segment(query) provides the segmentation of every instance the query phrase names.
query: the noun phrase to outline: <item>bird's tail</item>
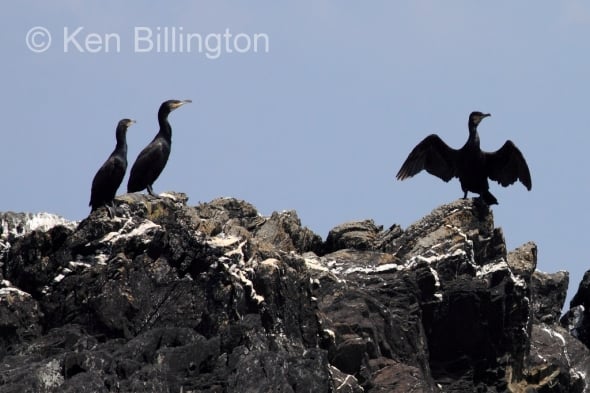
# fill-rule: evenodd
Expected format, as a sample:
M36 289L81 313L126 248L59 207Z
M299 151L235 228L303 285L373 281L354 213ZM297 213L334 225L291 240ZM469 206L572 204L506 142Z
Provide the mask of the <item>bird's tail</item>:
M497 199L488 191L490 190L486 190L486 191L480 194L481 197L488 206L493 205L497 205L498 203Z

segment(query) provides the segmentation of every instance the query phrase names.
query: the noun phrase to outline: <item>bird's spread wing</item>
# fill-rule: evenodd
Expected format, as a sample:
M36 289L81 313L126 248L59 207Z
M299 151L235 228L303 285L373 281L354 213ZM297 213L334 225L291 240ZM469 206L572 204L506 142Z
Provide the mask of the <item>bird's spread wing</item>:
M411 152L396 176L399 181L413 176L424 169L431 174L436 176L447 182L457 175L456 167L458 151L448 146L441 138L434 134L427 137L416 146Z
M531 178L528 166L522 154L512 141L508 140L500 149L495 152L489 153L485 153L487 174L489 178L496 181L505 187L512 184L518 180L530 191L532 185Z

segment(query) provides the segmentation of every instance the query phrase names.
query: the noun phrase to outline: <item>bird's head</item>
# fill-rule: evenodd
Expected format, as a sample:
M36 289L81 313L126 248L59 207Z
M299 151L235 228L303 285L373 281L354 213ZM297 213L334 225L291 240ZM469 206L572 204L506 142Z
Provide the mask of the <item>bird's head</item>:
M159 110L159 114L163 115L167 115L171 112L187 103L191 103L193 101L191 100L188 99L184 100L168 100L162 103Z
M469 119L469 126L472 127L477 127L478 124L486 117L488 117L492 115L488 113L488 114L477 111L475 111L470 114Z
M117 134L121 133L126 133L127 129L137 121L125 118L119 121L117 127Z
M128 128L135 123L135 120L124 118L119 121L116 130L116 138L118 143L120 142L124 142L127 131Z
M118 124L118 128L122 127L127 128L128 128L137 122L134 120L125 118L125 119L120 120Z

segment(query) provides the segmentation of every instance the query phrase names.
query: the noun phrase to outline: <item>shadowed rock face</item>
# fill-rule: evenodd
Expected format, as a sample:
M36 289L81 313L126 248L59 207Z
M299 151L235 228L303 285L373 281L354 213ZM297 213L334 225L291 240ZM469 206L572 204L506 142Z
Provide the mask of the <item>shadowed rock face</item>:
M502 231L495 227L489 208L465 199L440 207L404 231L396 224L385 230L370 220L342 224L331 231L326 242L302 225L294 210L263 217L249 203L225 197L190 208L184 195L173 193L157 198L135 194L117 198L118 216L112 220L102 208L80 223L60 223L35 230L12 231L2 238L0 301L0 392L401 392L584 392L589 361L587 348L556 323L567 288L567 275L536 273L536 248L533 242L507 254ZM19 225L26 229L26 215Z
M586 347L590 348L590 270L586 271L576 293L570 303L570 310L562 317L561 322L562 326L568 329L571 334L579 339Z

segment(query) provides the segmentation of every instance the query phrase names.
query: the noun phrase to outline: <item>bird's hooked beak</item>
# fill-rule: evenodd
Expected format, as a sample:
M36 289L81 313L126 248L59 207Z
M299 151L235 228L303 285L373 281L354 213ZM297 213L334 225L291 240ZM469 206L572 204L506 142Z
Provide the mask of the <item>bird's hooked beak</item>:
M186 100L179 100L179 101L172 104L171 106L171 110L174 110L188 103L192 103L192 100L188 99L184 99Z
M129 127L136 123L136 120L129 120L126 125L128 126L126 127Z
M479 117L475 121L476 125L478 125L481 121L487 117L489 117L492 115L489 113L481 113Z

